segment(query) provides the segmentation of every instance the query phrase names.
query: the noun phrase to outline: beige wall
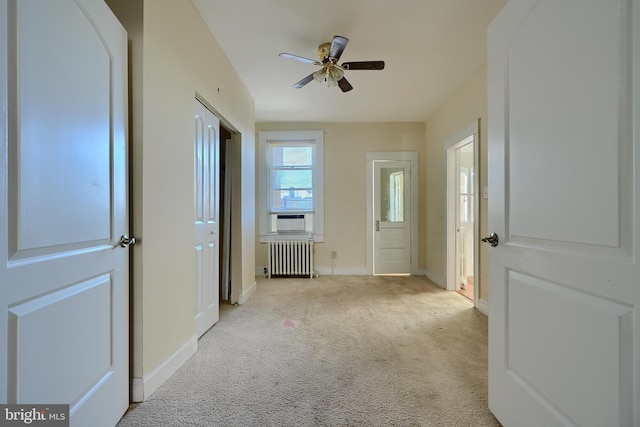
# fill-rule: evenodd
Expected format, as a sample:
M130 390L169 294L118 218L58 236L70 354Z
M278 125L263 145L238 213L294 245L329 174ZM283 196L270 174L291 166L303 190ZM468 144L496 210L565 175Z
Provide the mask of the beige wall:
M479 118L481 118L479 184L481 196L487 181L487 99L486 66L482 66L459 89L428 118L425 129L426 143L426 197L428 201L425 214L426 230L426 269L433 278L444 285L446 276L446 234L444 217L445 213L445 164L446 156L444 145L447 138L464 128ZM480 289L480 298L488 302L488 266L486 245L480 245L480 277L476 281ZM487 234L487 199L480 197L480 233L482 237Z
M424 123L258 123L255 131L268 130L319 129L324 131L325 213L325 241L316 245L316 266L321 269L330 271L332 266L331 251L337 251L335 269L336 273L364 274L366 270L365 183L365 153L371 151L417 151L419 155L419 195L425 195L425 164ZM266 244L260 244L256 237L256 266L260 268L267 265L267 253ZM420 236L420 255L418 267L424 267L423 257L425 246L424 232L415 230L414 235ZM424 212L424 197L419 198L419 211ZM425 224L421 217L419 224L420 230L424 230Z
M239 157L234 160L243 170L236 172L234 186L234 220L237 226L234 238L234 296L240 300L255 288L254 261L255 210L254 203L255 132L253 99L208 29L190 0L106 0L129 32L131 52L131 140L133 232L141 241L133 248L132 317L132 377L144 378L189 342L194 342L194 318L195 314L193 228L193 179L194 99L197 93L241 134L233 151Z

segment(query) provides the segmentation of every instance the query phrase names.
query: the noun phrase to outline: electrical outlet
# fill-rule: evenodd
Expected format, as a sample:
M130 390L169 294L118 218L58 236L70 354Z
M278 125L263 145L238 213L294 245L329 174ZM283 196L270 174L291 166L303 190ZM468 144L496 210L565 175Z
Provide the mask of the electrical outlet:
M337 251L332 251L332 259L336 259L337 257Z

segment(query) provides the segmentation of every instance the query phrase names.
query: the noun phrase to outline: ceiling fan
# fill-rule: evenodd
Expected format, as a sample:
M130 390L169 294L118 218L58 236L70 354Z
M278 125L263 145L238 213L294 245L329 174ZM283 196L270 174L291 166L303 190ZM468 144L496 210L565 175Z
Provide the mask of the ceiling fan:
M343 92L347 92L353 89L352 85L348 81L344 76L344 70L383 70L385 65L384 61L371 61L345 62L339 65L338 62L348 42L348 38L341 36L335 35L331 43L323 43L318 48L318 54L319 60L315 60L287 53L280 53L279 56L290 59L323 67L292 85L296 88L301 88L313 80L320 82L325 81L331 86L338 85Z

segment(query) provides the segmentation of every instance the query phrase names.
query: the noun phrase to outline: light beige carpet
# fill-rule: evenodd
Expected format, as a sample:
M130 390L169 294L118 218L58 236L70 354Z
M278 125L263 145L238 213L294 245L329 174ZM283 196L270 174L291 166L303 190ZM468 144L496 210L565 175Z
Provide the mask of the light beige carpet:
M242 307L222 306L219 322L200 339L198 352L172 377L145 402L131 407L117 426L492 426L500 426L487 407L487 318L473 308L470 301L456 292L445 292L422 277L325 276L314 279L259 279L257 292Z

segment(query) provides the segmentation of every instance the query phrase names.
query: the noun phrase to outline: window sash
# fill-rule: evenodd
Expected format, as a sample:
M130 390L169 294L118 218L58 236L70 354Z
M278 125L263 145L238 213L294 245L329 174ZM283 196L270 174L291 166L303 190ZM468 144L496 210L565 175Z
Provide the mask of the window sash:
M287 168L278 167L274 168L271 168L270 181L270 188L275 189L302 188L313 188L313 179L314 171L312 167L300 168ZM277 172L294 172L291 174L280 174ZM278 180L278 175L280 175L280 185L275 185ZM307 177L303 172L309 172ZM298 183L292 182L290 181L296 181L296 174Z
M269 164L274 167L313 167L315 154L314 153L314 144L306 142L287 143L277 142L269 142ZM300 149L297 156L293 154L297 149Z
M270 213L311 213L315 211L314 185L315 165L315 146L311 143L281 143L276 142L268 144L268 153L269 185L270 191L268 196L269 202ZM311 165L303 164L283 166L281 162L273 164L277 157L273 152L282 147L303 148L311 148ZM304 183L291 183L296 180L295 174L288 176L277 172L301 172L298 179ZM296 197L303 192L309 192L309 197L303 198ZM304 175L305 170L309 172L309 176ZM286 192L290 193L291 199L287 197ZM288 178L289 183L281 183ZM280 184L277 179L280 174Z

